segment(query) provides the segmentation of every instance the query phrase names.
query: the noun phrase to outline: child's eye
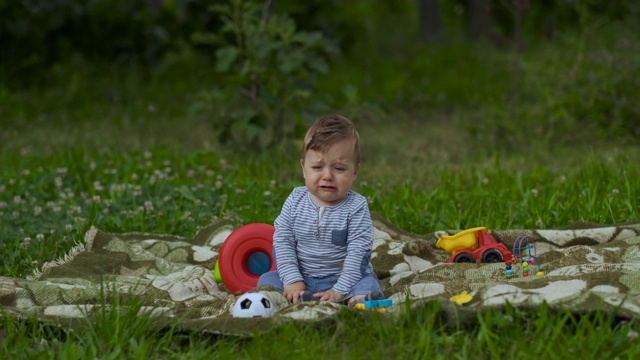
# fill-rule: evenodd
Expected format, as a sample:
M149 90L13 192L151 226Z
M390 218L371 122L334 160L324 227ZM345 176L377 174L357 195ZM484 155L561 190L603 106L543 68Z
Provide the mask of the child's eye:
M335 170L341 172L345 171L346 169L342 167L336 167Z
M312 169L317 170L321 170L322 168L322 166L319 166L315 165L317 166L312 166Z

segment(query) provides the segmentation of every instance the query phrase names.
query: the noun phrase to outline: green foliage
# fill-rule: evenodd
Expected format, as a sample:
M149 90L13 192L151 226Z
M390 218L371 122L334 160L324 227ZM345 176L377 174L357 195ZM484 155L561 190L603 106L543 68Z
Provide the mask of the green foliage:
M599 162L587 162L570 173L551 169L541 166L525 171L516 169L506 169L489 165L477 167L466 167L460 171L450 170L439 172L440 182L433 187L424 187L412 182L389 189L384 186L364 186L359 190L370 198L372 210L385 215L391 222L404 224L403 228L416 233L424 233L442 229L462 229L480 226L497 229L523 229L556 227L579 221L591 221L597 223L612 224L640 218L640 195L636 187L630 184L630 180L640 175L640 167L626 164L636 158L623 156L606 165Z
M133 69L88 72L60 67L60 85L21 93L0 91L0 106L3 110L0 162L0 275L25 277L44 262L59 258L80 240L91 224L109 232L140 231L190 236L216 218L231 219L236 226L252 222L273 222L292 187L301 184L297 154L280 148L249 155L210 140L211 129L186 114L180 105L197 82L208 83L197 67L149 79ZM452 120L440 113L438 121L424 121L424 112L397 116L403 109L389 106L391 115L376 121L354 118L362 136L365 160L355 188L369 199L371 209L405 230L420 234L441 230L485 226L489 228L554 228L578 221L617 223L640 220L640 196L637 179L640 175L639 147L617 143L610 147L591 140L569 149L531 136L531 147L499 152L464 131L476 108L461 107ZM438 304L407 304L406 310L391 317L345 311L335 321L303 326L285 325L250 338L230 338L183 332L170 325L157 329L154 319L120 311L141 305L134 300L112 299L96 309L94 321L87 321L80 333L28 319L16 320L4 314L0 319L0 358L187 358L191 359L268 358L317 358L317 354L349 358L519 358L539 354L544 357L633 358L639 356L636 344L640 326L637 321L621 322L612 315L556 313L545 307L531 313L509 307L481 314L468 323L449 324ZM67 76L82 79L71 85L63 81ZM434 55L433 62L445 61ZM454 68L463 70L463 61Z
M228 160L214 152L178 153L158 147L152 151L126 152L67 150L43 158L14 154L2 156L1 164L14 164L0 175L0 226L0 257L2 273L25 277L33 265L40 266L44 260L60 257L75 243L82 239L82 234L92 225L119 231L130 229L192 235L201 227L218 218L231 219L238 226L245 222L270 222L277 214L277 209L291 187L275 170L282 165L282 158L271 164L263 160L244 161L241 167L234 157Z
M210 1L205 0L183 1L175 0L163 1L90 0L22 1L0 0L0 48L1 68L3 81L20 84L36 81L43 71L53 65L75 57L85 58L97 61L112 61L117 63L138 62L148 65L155 64L168 52L174 50L186 41L192 32L215 26L215 19L204 10Z
M181 9L182 1L164 1L161 18L149 15L141 3L59 1L53 2L0 2L2 50L23 70L46 65L46 80L37 87L12 88L0 83L0 275L24 277L50 260L62 257L92 225L107 231L148 231L190 236L216 218L231 219L236 226L252 222L272 222L292 187L301 184L296 152L280 146L251 156L238 150L264 146L273 140L270 121L284 120L283 136L300 135L315 99L331 97L360 128L366 159L355 188L369 199L371 209L414 234L484 225L490 228L554 228L579 220L606 224L640 220L639 147L623 140L622 132L638 135L638 25L623 21L603 22L597 13L614 11L595 6L606 2L553 2L564 9L578 4L581 12L554 12L559 28L554 40L536 41L530 37L527 49L519 53L457 41L439 47L411 46L414 36L396 37L394 32L411 32L396 24L415 24L408 2L312 2L319 12L305 10L301 2L277 1L279 12L291 10L298 26L280 13L263 22L259 5L238 2L217 8L217 13ZM332 323L284 326L250 338L222 338L180 331L170 325L150 332L154 319L118 310L140 308L135 300L103 302L81 333L28 319L16 320L5 314L0 317L0 358L240 358L316 358L318 354L350 358L479 358L562 357L637 358L639 324L599 313L579 314L542 308L532 313L510 307L480 314L470 323L448 324L438 303L412 304L394 318L345 311ZM185 38L194 30L201 50L216 53L216 66L179 57L150 73L143 67L102 66L82 60L59 61L72 53L84 54L83 46L97 58L140 51L142 44L163 48L179 37ZM307 32L320 29L350 49L341 63L330 63L331 47L324 37ZM257 145L221 146L209 124L224 116L228 142L259 141ZM193 89L212 88L200 100L208 112L187 112L184 105L193 103ZM145 37L153 26L170 29L167 42ZM249 95L255 73L259 85L254 108ZM461 2L443 2L447 16L464 16L451 7ZM8 60L1 63L7 79L16 76ZM71 19L81 24L93 18L95 27L78 28ZM539 25L523 24L530 35L541 29ZM610 2L611 6L636 6L630 2ZM624 19L624 13L610 13L608 19ZM102 27L112 29L94 37ZM105 47L94 48L97 38ZM394 19L381 27L378 21Z
M451 121L459 121L476 142L481 143L481 151L526 149L533 150L531 136L541 140L546 146L581 144L587 139L632 143L639 133L640 113L636 105L640 100L639 83L640 73L638 25L630 21L599 24L593 31L567 33L552 40L537 41L518 51L501 49L465 41L433 47L429 46L417 47L411 52L396 57L368 56L363 60L361 55L348 54L349 61L338 64L320 84L321 91L333 94L336 103L365 112L371 109L384 109L389 116L400 116L404 111L425 113L424 121L434 121L443 117Z
M111 232L139 231L168 233L191 236L200 228L219 218L231 219L236 226L252 222L272 223L290 190L301 183L296 152L273 151L250 156L223 150L181 150L151 145L148 150L94 149L83 145L45 155L36 152L6 151L0 157L0 273L9 276L25 276L44 262L58 258L83 237L84 232L92 225ZM480 226L496 229L515 228L548 228L566 225L576 221L589 221L608 224L640 219L640 195L634 180L640 176L637 150L630 148L624 153L585 156L583 151L557 153L549 151L549 159L514 153L508 159L489 161L477 154L476 164L466 162L435 166L425 153L416 158L400 157L393 159L394 168L384 168L382 159L367 157L356 189L370 200L370 208L406 230L420 234L445 229L461 229ZM362 130L363 140L375 141L375 136L389 139L389 131L379 128ZM391 142L378 149L382 153L393 153L396 146ZM581 160L569 167L560 161L565 156ZM114 135L113 142L120 140Z
M319 32L297 31L295 22L285 15L269 14L269 10L254 2L242 0L233 0L230 4L214 5L210 9L220 16L223 24L219 34L201 33L193 35L195 41L212 42L220 46L216 50L216 71L222 75L218 85L202 92L200 101L195 103L195 109L202 111L202 107L212 118L222 143L230 143L247 148L261 149L275 145L300 134L304 129L303 116L310 105L318 105L320 100L312 96L318 76L328 71L330 56L336 54L336 48Z
M33 319L16 320L5 313L0 313L0 357L15 359L53 358L68 359L116 359L181 358L187 350L190 358L217 358L216 353L223 358L234 352L233 342L214 344L195 334L187 334L179 332L172 323L167 322L159 323L152 312L152 308L144 307L139 299L130 299L122 302L116 297L108 300L103 296L95 306L82 310L85 314L84 318L70 320L68 326L73 326L76 331L68 331L68 327L64 327L58 324L39 322Z
M438 47L419 41L415 1L386 2L358 0L345 4L334 1L295 2L291 1L264 2L273 8L263 10L257 1L222 2L206 12L207 1L121 2L59 0L54 2L0 2L0 16L9 20L0 25L0 48L6 60L0 66L5 94L17 88L14 83L60 86L66 100L78 97L88 102L123 101L109 89L95 86L92 93L82 91L99 70L89 72L82 70L94 66L93 59L118 60L109 71L120 77L119 66L134 58L155 64L150 77L148 66L137 66L138 82L161 75L195 74L194 68L200 67L190 92L173 101L170 96L162 100L163 107L192 104L188 117L198 124L209 123L214 125L219 142L258 150L300 135L309 120L330 109L346 109L367 118L381 118L393 108L406 112L430 112L429 117L465 118L464 123L475 140L501 151L529 145L531 135L550 143L572 145L596 133L598 141L638 137L638 37L638 25L632 21L640 9L635 3L587 1L559 2L542 1L528 2L521 19L522 39L516 44L512 38L515 19L506 1L494 1L495 20L501 30L497 46L467 42L465 38L465 2L461 0L441 3L446 41ZM138 122L150 113L113 114L117 121ZM215 65L206 57L200 54L215 54ZM3 115L14 111L10 106L2 106ZM340 51L344 56L339 62L331 60ZM137 94L129 94L126 101L135 102ZM27 97L36 87L24 87ZM73 118L87 118L87 114L76 113ZM329 37L339 45L339 50L328 41Z
M505 73L502 77L508 77L508 86L503 87L504 95L488 103L478 114L476 124L470 128L479 138L501 148L513 148L517 146L528 146L532 135L550 144L557 143L571 145L584 142L587 137L602 141L632 142L640 133L637 125L640 121L640 112L634 104L640 101L639 83L640 69L637 25L628 23L614 23L599 27L597 35L591 32L565 36L556 40L554 45L536 44L525 52L512 53L508 59L498 54L497 61L505 64L510 73Z
M477 314L477 320L457 324L448 322L438 303L430 302L421 304L408 304L405 310L392 315L384 314L344 311L338 314L334 322L317 324L284 324L266 333L257 332L251 338L214 337L196 333L184 333L171 326L159 328L152 317L135 313L136 303L124 303L128 308L113 307L98 310L92 321L88 321L84 331L67 332L56 326L49 326L30 320L17 321L4 315L0 320L0 355L6 358L116 358L223 359L290 358L316 359L320 352L325 356L344 358L446 359L457 358L527 358L534 355L546 358L634 358L640 355L636 345L640 324L636 321L621 321L603 313L574 314L568 310L553 312L545 304L537 311L523 311L508 305L504 308Z

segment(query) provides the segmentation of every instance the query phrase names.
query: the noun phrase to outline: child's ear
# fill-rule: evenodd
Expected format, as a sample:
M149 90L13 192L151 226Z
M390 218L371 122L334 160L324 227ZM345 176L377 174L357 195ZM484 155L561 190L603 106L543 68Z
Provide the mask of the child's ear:
M357 164L355 167L354 176L357 176L360 169L360 164Z
M303 177L304 179L305 177L305 173L304 162L304 158L300 159L300 164L302 169Z

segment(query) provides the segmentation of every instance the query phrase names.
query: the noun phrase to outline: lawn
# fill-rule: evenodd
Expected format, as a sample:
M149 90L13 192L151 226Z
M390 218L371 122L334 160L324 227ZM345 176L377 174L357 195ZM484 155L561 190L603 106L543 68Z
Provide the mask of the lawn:
M237 225L253 222L272 222L290 189L301 182L295 145L260 154L243 154L211 145L206 139L214 136L210 124L164 118L135 121L51 121L64 114L53 106L42 110L42 118L6 127L0 177L0 232L3 276L25 277L45 261L60 257L75 244L91 224L108 231L146 231L190 236L216 218L229 218ZM581 220L607 224L638 220L639 151L637 147L588 144L580 148L537 149L533 152L499 152L472 142L455 124L414 115L369 122L354 118L362 133L365 161L356 188L370 200L371 208L404 229L419 234L442 229L461 229L476 226L492 228L553 228ZM579 315L542 309L534 314L512 309L479 314L474 325L451 324L439 316L438 304L430 304L383 322L374 315L343 311L334 323L301 327L284 326L248 339L179 332L172 327L152 330L153 318L141 318L105 311L81 333L31 320L16 321L4 316L0 332L3 358L282 358L314 358L318 355L345 358L511 358L535 355L550 358L634 358L640 351L635 343L640 326L636 320L629 321L601 313ZM111 109L100 107L73 110L80 112L126 112L125 106ZM157 113L164 113L163 103L157 102ZM25 112L40 112L22 103ZM148 107L147 98L134 108Z
M0 276L26 277L45 262L62 257L92 225L110 232L141 231L189 236L216 219L230 219L235 226L255 222L272 223L290 190L302 182L298 163L299 143L294 140L260 153L218 144L213 118L190 112L193 90L208 80L196 71L187 71L178 76L148 77L133 69L115 72L62 68L54 84L21 91L0 90L1 135L0 172ZM553 135L511 127L512 139L503 139L493 133L478 130L478 113L474 107L414 111L349 104L338 111L354 120L362 136L364 164L354 188L369 199L370 208L406 231L423 234L439 230L485 226L490 229L545 229L565 226L578 221L611 224L640 220L640 149L632 140L571 131ZM316 358L320 356L348 358L512 358L536 356L546 358L636 358L640 352L637 343L639 322L601 313L576 314L569 311L552 311L544 306L534 313L513 308L477 314L477 322L454 325L442 317L437 303L407 309L391 319L345 310L333 322L297 327L286 325L245 339L179 331L172 324L156 329L151 318L104 311L78 331L25 318L18 321L4 315L0 324L1 358Z

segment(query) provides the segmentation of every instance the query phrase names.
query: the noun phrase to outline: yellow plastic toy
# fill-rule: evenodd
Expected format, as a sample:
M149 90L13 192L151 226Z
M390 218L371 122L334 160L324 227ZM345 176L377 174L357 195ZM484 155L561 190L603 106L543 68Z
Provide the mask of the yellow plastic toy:
M440 236L436 243L436 247L442 248L453 255L446 261L449 263L492 263L507 262L511 260L512 255L504 244L497 242L489 233L486 227L476 227L459 232L453 235L446 235Z
M380 312L385 312L387 311L387 307L380 307L372 308L368 308L362 303L357 303L359 304L355 304L354 308L356 309L363 310L370 310Z
M441 248L450 253L453 254L461 250L468 250L473 251L479 247L477 236L477 232L481 230L484 235L488 233L487 227L477 227L462 231L453 235L444 235L439 238L436 243L436 247Z
M466 292L468 291L463 291L463 292L450 298L450 301L457 303L459 305L464 305L471 301L474 297Z

